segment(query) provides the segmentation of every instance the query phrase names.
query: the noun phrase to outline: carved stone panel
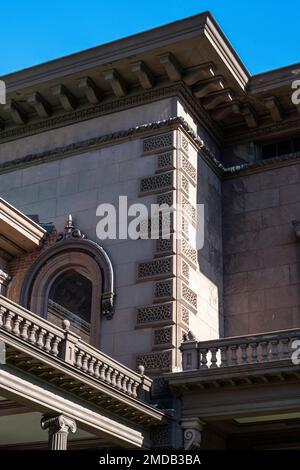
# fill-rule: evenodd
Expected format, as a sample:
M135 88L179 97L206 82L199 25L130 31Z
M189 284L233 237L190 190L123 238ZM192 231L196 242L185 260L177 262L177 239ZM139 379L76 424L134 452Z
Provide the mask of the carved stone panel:
M144 178L141 179L140 184L140 189L141 195L155 194L161 192L169 191L175 188L173 180L174 178L174 174L173 170L168 172L160 173L155 175Z
M174 304L175 303L171 302L164 303L137 308L137 326L143 326L148 327L154 324L168 324L173 323L173 312Z
M173 146L173 132L170 132L166 133L157 135L144 139L143 144L143 152L145 153L154 152L161 149L168 148Z
M170 371L172 367L172 351L171 351L152 352L154 353L141 354L137 356L137 366L141 365L144 366L146 371L156 371L154 372Z
M145 281L157 278L173 277L174 273L174 258L171 256L167 257L161 258L146 262L139 263L138 268L138 281Z

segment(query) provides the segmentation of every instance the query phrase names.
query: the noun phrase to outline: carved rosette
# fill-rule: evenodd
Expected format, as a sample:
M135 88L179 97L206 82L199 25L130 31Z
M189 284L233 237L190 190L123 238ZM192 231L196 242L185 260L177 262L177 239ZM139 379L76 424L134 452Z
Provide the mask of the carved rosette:
M48 429L49 436L48 445L49 450L67 450L67 440L69 432L75 433L77 429L76 422L72 419L63 415L59 415L57 416L44 416L41 421L41 425L42 429Z

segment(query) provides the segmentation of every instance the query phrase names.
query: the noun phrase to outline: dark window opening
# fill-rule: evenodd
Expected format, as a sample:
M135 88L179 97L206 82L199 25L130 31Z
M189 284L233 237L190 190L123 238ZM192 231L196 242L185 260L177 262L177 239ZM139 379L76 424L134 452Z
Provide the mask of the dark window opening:
M61 326L61 322L65 319L69 320L74 330L83 336L90 336L91 309L92 289L92 284L87 278L76 271L72 269L61 274L54 282L50 290L48 301L48 306L47 311L49 320Z
M270 144L262 145L261 150L262 148L262 158L265 159L272 158L292 153L299 152L300 150L300 138L294 138L296 139L291 139Z

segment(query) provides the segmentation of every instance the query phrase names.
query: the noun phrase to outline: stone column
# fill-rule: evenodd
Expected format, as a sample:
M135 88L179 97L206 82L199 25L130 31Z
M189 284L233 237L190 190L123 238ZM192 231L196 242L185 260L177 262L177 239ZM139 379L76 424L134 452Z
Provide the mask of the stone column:
M201 442L201 434L203 430L204 424L199 418L190 417L192 418L183 418L181 421L181 426L183 431L184 449L187 450L196 450L200 448Z
M49 436L48 445L49 450L67 450L67 440L69 432L75 433L77 429L76 422L72 419L63 415L59 415L57 416L44 416L41 421L41 425L42 429L48 429Z

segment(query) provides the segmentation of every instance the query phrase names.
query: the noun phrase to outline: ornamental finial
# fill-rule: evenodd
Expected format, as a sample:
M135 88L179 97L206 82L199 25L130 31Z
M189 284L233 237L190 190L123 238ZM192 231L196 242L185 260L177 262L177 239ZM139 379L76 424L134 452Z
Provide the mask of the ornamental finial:
M57 241L60 241L70 239L83 239L87 237L77 228L75 226L73 222L73 218L71 214L69 214L64 228L65 230L57 235Z

